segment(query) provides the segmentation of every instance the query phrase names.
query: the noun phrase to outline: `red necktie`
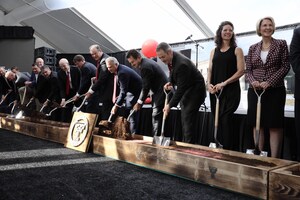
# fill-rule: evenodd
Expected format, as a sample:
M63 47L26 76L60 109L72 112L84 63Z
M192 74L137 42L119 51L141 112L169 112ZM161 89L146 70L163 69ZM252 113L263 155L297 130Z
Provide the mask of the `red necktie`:
M168 68L170 72L171 72L173 68L172 65L173 64L168 64Z
M67 72L66 77L66 96L68 96L70 92L70 81L69 72Z
M169 74L170 77L173 69L173 68L172 64L168 64Z
M96 80L98 80L99 72L100 61L101 60L97 61L97 65L96 76Z
M117 81L117 76L115 73L114 78L114 87L113 91L112 102L115 103L116 101L116 97L117 99L116 95Z

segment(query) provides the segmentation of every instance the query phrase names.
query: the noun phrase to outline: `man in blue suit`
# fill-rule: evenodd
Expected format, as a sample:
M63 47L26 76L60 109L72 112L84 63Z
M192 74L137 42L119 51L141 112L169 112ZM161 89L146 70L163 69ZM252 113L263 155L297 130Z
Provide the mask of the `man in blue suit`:
M106 61L106 65L108 70L115 76L114 78L115 82L113 95L112 98L115 103L113 107L112 108L111 113L116 114L118 110L119 107L120 109L125 101L125 113L124 117L128 116L130 111L136 103L138 99L141 92L142 86L142 80L140 76L132 69L124 65L120 64L119 63L117 59L113 57L109 57L104 61ZM134 113L129 119L130 124L130 128L131 134L135 134L136 132L136 113ZM119 95L118 95L115 100L114 97L117 85L119 86L120 90Z

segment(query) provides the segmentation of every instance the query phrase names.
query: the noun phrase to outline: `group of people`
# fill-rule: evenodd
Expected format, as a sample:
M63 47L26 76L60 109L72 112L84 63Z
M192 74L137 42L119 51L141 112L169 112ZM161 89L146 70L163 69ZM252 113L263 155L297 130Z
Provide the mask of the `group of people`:
M49 67L39 63L40 59L32 66L32 75L20 86L16 87L8 81L16 83L19 75L11 71L5 73L3 69L0 69L1 91L2 96L11 93L17 94L22 91L22 95L11 95L14 100L19 100L24 104L28 91L33 90L30 100L35 100L38 109L42 106L49 106L58 104L62 109L60 115L62 121L70 121L74 104L78 106L84 103L83 111L99 114L100 119L107 120L109 117L122 114L125 118L130 115L130 130L133 135L137 132L136 126L139 112L146 98L151 94L152 104L152 112L153 136L158 135L161 131L162 116L170 114L170 109L180 104L183 142L195 143L196 129L196 116L206 97L206 91L209 92L212 114L215 115L217 96L219 101L218 128L218 139L225 149L232 149L233 115L239 105L241 94L239 78L245 74L246 79L249 83L247 121L253 129L254 141L256 136L255 126L257 122L256 108L259 95L263 92L261 96L261 109L259 146L260 150L264 149L265 136L264 131L268 128L270 135L271 157L280 157L283 137L284 111L286 92L284 84L284 78L289 71L291 63L296 74L295 109L296 123L300 118L300 95L297 91L297 83L300 79L300 64L299 45L300 28L296 29L291 45L290 58L287 44L285 40L276 39L272 37L275 30L275 23L273 17L265 17L258 21L256 27L256 34L262 37L261 41L250 46L248 55L245 61L242 49L237 46L233 24L228 21L222 22L216 31L215 42L215 48L211 51L206 84L203 76L190 59L172 49L170 45L164 42L158 44L156 51L157 57L169 67L169 78L157 62L151 59L143 57L140 52L134 49L129 50L126 55L127 60L133 68L120 64L116 58L109 56L102 51L99 45L92 45L89 50L92 57L96 62L96 66L86 61L82 55L76 55L73 60L75 66L71 66L66 58L62 58L59 62L60 70L55 74ZM298 159L300 159L300 134L297 134L298 138ZM165 99L171 91L171 97L165 104ZM296 130L300 130L299 121ZM8 85L5 89L4 85Z
M276 39L272 37L275 31L275 23L273 17L266 17L259 20L256 25L256 31L257 35L262 37L261 41L250 46L246 60L244 60L244 56L242 50L235 44L234 25L230 22L222 22L217 31L215 40L216 48L212 50L211 54L207 80L208 82L208 90L210 94L211 107L214 111L216 102L215 94L221 93L219 97L220 102L219 121L220 139L223 143L225 148L230 149L232 144L232 117L239 104L240 98L240 91L239 78L244 74L249 84L248 95L248 101L247 122L253 129L253 138L261 151L265 149L265 131L269 130L269 137L271 153L271 157L281 157L281 152L283 137L284 115L284 110L286 95L286 91L284 83L284 78L290 69L288 47L285 40ZM261 102L259 109L257 109L257 104L259 97ZM260 127L258 127L259 135L256 127L256 123L260 123ZM256 112L260 113L259 117Z

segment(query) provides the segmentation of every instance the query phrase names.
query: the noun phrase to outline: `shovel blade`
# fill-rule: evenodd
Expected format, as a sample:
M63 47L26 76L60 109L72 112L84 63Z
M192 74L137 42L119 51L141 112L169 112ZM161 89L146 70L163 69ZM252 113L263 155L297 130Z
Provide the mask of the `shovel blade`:
M168 137L164 137L162 141L162 144L160 145L165 146L170 146L170 138Z
M209 146L211 148L216 148L223 149L223 145L219 144L218 146L217 143L210 143Z
M153 144L164 146L169 146L170 144L170 137L155 136L153 138Z
M20 110L22 111L20 111L15 115L15 119L20 119L24 118L23 114L24 116L24 111Z
M255 152L254 154L255 150L256 149L247 149L246 152L246 154L255 155ZM260 156L268 157L266 156L268 156L268 152L264 151L261 151L259 155Z

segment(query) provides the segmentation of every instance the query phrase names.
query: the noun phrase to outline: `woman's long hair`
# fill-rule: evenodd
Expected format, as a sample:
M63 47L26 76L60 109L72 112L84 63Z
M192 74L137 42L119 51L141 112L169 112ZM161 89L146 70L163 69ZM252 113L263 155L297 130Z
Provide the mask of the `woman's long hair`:
M216 32L215 41L216 47L220 49L221 49L222 45L222 35L221 37L223 27L226 25L230 25L232 28L233 31L234 29L234 27L232 23L228 21L223 21L219 26ZM230 40L230 47L235 47L237 46L236 42L236 38L234 32L233 33L232 38Z

